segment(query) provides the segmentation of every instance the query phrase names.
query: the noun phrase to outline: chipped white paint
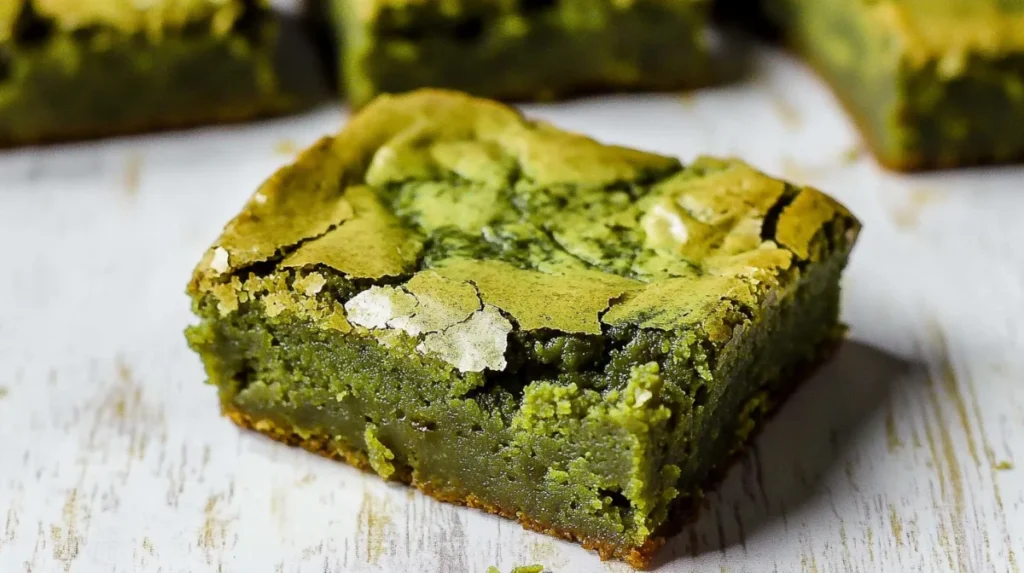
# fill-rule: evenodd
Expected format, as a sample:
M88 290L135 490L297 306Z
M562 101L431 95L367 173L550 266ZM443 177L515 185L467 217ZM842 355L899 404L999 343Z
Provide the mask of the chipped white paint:
M277 152L283 140L305 146L339 124L339 112L326 110L301 117L237 127L0 153L0 244L5 246L0 290L0 572L469 572L539 562L558 573L627 570L619 564L601 564L591 553L473 510L448 506L354 470L239 430L218 416L216 398L180 333L191 317L183 289L194 263L263 178L289 158ZM1009 168L914 176L884 173L856 149L856 137L830 94L800 66L775 54L761 58L756 80L690 96L610 97L530 109L555 123L615 142L693 158L698 153L741 156L770 172L820 186L841 198L867 224L845 282L845 317L852 327L852 340L783 410L716 494L710 496L699 522L670 542L658 563L665 572L923 572L1018 573L1024 565L1024 262L1024 168Z

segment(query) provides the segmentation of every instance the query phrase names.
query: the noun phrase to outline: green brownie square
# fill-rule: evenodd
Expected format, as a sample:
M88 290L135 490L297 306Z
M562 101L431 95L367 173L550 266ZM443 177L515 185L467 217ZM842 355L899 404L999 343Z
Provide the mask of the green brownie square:
M426 90L379 98L357 115L339 135L322 140L263 184L203 257L188 288L199 323L186 333L219 393L223 411L238 424L415 486L439 499L482 508L639 566L647 565L681 511L692 506L780 401L834 348L843 330L839 322L840 278L860 225L844 207L816 190L773 179L736 160L701 159L686 167L674 158L608 145L525 118L509 107L454 92Z
M869 143L882 163L897 169L917 169L1024 160L1024 1L1014 0L764 0L789 42L819 70L851 111Z
M436 0L325 0L340 43L340 64L344 90L351 103L360 107L380 93L396 93L423 87L451 88L498 99L544 100L606 89L635 90L670 90L704 85L712 80L711 43L707 27L708 0L472 0L457 2Z
M311 104L326 92L312 48L292 32L296 32L262 3L243 0L157 0L145 3L102 0L10 0L0 7L0 145L80 138L208 123L236 121L291 111Z

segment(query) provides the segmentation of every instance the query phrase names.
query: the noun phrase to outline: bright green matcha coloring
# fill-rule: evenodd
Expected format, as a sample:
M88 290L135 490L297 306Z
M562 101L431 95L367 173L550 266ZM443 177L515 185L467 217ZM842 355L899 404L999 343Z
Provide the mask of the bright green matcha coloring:
M369 463L373 470L379 474L384 480L389 478L395 473L395 468L392 462L395 458L394 453L381 443L377 437L377 429L375 425L368 424L364 433L364 437L367 447L367 452ZM342 401L345 395L342 395Z
M784 394L838 337L838 280L860 226L842 206L819 192L774 180L737 161L702 159L685 167L672 158L602 144L524 118L508 107L450 92L427 91L380 99L354 118L340 135L320 142L262 186L203 258L189 285L201 323L188 332L227 408L301 436L328 436L342 451L359 452L376 471L461 500L469 496L576 537L595 540L612 555L633 559L645 542L659 535L673 507L692 502L711 473L742 445L765 409L748 406L753 396Z

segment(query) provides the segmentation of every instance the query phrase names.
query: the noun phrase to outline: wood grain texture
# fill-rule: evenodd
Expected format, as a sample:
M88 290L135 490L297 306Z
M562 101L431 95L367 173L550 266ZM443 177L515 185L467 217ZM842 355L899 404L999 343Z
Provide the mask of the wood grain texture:
M0 297L0 572L475 572L540 562L556 573L629 570L575 547L476 511L439 504L422 495L239 430L218 415L214 390L202 384L202 367L185 345L182 329L191 321L184 285L198 256L259 182L301 148L344 121L341 112L325 110L302 117L230 128L6 152L0 156L0 245L6 246ZM691 158L700 153L741 156L767 171L821 187L839 197L866 222L845 284L844 313L853 335L834 361L793 397L718 491L707 498L701 519L668 544L657 565L664 572L965 572L1020 573L1024 560L1024 272L1024 168L1008 168L910 176L883 173L860 151L856 136L829 92L799 64L770 52L759 59L754 80L689 96L606 97L559 105L529 106L529 112L604 140Z

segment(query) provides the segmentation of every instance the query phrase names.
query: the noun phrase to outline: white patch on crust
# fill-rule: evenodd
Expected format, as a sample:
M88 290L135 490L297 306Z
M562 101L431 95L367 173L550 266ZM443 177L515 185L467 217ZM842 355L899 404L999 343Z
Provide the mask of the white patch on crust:
M222 274L228 271L230 267L229 260L229 254L223 247L216 247L213 252L213 255L209 264L210 268L218 274Z
M452 291L443 292L419 291L412 291L418 302L415 313L409 316L395 318L388 322L389 326L403 331L412 336L418 336L422 334L442 331L468 319L474 312L480 310L480 304L475 291L472 286L467 283L457 283L449 281L453 285L452 289L465 288L475 304L471 306L459 304L453 300ZM439 281L448 281L439 277Z
M461 372L481 372L487 369L498 371L504 370L507 365L505 354L508 344L508 335L512 330L512 324L493 306L485 304L482 310L474 312L468 320L452 326L441 332L428 334L417 347L418 351L424 354L430 354L454 366Z
M388 286L384 287L374 286L354 297L344 305L349 321L353 324L370 329L387 329L389 321L397 318L410 316L414 311L417 305L417 299L402 289Z
M684 221L677 210L672 207L661 203L653 205L642 218L641 223L647 237L645 246L652 249L666 248L670 249L685 244L689 237L689 232Z

